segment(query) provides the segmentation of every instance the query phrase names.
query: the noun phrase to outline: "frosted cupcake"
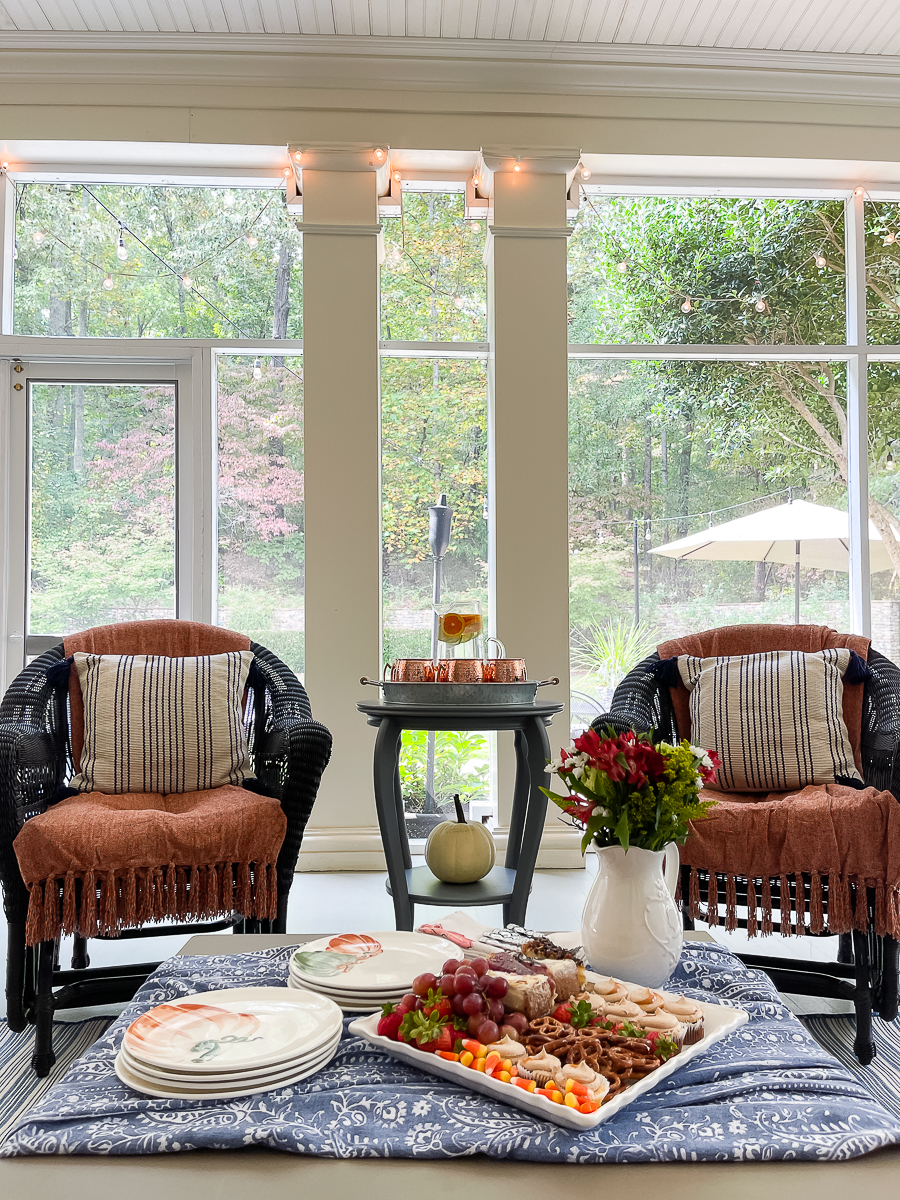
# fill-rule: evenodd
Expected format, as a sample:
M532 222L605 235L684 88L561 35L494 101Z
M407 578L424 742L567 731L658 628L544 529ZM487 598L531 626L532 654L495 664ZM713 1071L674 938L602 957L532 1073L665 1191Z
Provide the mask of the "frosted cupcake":
M627 1021L631 1021L639 1025L639 1018L646 1016L642 1009L635 1004L627 1000L623 1000L613 1004L608 1003L603 1013L604 1018L617 1023Z
M636 1026L648 1033L654 1032L671 1039L676 1043L679 1049L683 1046L685 1038L685 1026L677 1017L660 1008L656 1013L640 1013L639 1017L631 1019Z
M575 1065L564 1064L554 1075L555 1082L561 1091L565 1091L566 1081L570 1079L587 1087L593 1100L602 1102L609 1090L609 1081L592 1068L586 1061Z
M678 997L666 997L663 1002L662 1011L675 1017L685 1027L684 1045L693 1044L702 1039L704 1035L704 1015L700 1006L682 995Z
M643 986L634 986L627 992L627 1000L636 1005L643 1011L647 1013L653 1013L663 1005L664 997L662 993Z
M596 995L600 996L609 1003L617 1003L627 999L628 989L623 983L611 977L601 976L587 971L586 976L586 990L592 990Z
M556 1072L560 1070L562 1064L560 1059L542 1050L540 1054L521 1058L517 1063L519 1074L525 1078L535 1080L539 1086L543 1086L555 1077Z

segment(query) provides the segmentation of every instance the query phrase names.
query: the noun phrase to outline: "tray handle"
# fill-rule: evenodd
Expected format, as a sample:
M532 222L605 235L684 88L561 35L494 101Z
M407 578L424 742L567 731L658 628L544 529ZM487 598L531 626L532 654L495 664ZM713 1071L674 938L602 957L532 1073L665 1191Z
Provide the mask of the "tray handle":
M551 678L537 682L535 687L539 688L550 685L558 685L560 681L559 677L551 677Z

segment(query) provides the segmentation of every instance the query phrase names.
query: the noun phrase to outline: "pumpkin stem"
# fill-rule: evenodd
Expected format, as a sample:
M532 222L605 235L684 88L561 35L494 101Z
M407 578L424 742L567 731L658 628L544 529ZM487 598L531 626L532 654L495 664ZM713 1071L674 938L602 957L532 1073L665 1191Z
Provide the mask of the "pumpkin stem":
M467 823L460 800L459 794L454 794L454 802L458 823L463 824Z

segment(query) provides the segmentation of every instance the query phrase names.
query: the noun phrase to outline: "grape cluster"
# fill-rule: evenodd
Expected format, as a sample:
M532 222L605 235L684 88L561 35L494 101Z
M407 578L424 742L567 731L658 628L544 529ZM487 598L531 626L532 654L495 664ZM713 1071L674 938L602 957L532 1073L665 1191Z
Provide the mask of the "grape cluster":
M488 974L488 962L483 958L477 958L468 963L451 958L443 964L441 977L425 972L414 979L411 992L403 997L398 1006L398 1012L404 1013L421 1009L429 992L448 1000L451 1012L458 1017L467 1019L467 1032L484 1044L490 1044L507 1035L518 1041L529 1023L523 1014L507 1011L502 999L508 992L508 982L500 976Z

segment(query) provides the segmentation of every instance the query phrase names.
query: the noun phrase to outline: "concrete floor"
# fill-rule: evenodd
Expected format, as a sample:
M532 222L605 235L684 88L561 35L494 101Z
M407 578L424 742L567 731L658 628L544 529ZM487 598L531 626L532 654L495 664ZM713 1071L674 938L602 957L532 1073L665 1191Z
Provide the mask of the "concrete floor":
M289 902L288 932L323 933L350 930L388 930L394 928L392 903L384 888L385 873L308 873L296 875ZM596 872L596 856L588 854L584 870L537 870L527 912L528 925L536 929L558 931L578 928L583 906ZM716 941L738 951L746 948L754 953L833 962L837 952L837 939L787 938L776 937L748 939L741 933L729 934L718 928L711 931ZM95 941L90 944L92 965L163 959L175 953L187 938L183 935L127 941ZM785 997L796 1013L852 1011L849 1003L807 997ZM503 917L499 906L469 909L470 916L486 924L498 924ZM416 911L417 922L440 919L448 910L419 906ZM5 944L1 966L5 972ZM72 1018L86 1015L72 1011ZM414 866L424 861L414 859Z

